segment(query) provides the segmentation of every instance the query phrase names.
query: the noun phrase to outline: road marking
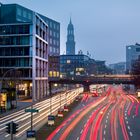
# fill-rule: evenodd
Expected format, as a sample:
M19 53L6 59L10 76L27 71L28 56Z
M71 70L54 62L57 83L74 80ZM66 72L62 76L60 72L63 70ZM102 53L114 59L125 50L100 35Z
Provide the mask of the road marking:
M107 124L107 119L106 122Z
M108 125L105 125L105 129L107 126Z
M127 115L125 112L125 117Z
M55 132L59 132L60 129L59 129Z
M8 134L6 135L4 136L7 137L10 135Z
M124 118L127 119L127 117Z
M133 120L135 116L133 114Z
M83 131L83 128L80 133L81 135Z
M128 126L129 131L130 130L130 126Z
M108 115L106 118L108 119Z
M77 137L77 140L79 140L79 137Z
M105 140L105 138L102 139Z
M104 134L105 136L106 132L104 129Z
M125 122L128 124L128 121Z
M133 136L132 132L130 132L130 136Z

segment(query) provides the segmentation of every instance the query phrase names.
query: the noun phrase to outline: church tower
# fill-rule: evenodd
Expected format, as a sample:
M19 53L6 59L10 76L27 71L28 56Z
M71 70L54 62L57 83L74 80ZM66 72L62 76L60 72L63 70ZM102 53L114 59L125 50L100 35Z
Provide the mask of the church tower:
M75 55L75 47L74 34L74 27L71 21L71 17L70 20L70 21L67 28L67 36L66 49L66 55Z

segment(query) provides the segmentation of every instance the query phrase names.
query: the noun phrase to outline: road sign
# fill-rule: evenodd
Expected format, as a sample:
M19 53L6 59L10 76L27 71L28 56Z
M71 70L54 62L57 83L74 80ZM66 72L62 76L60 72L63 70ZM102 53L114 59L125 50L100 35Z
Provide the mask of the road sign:
M49 115L48 118L48 120L55 120L55 116L51 115Z
M35 109L25 109L25 112L33 112L31 113L39 112L39 110Z
M32 130L33 131L27 131L27 140L36 140L36 131Z

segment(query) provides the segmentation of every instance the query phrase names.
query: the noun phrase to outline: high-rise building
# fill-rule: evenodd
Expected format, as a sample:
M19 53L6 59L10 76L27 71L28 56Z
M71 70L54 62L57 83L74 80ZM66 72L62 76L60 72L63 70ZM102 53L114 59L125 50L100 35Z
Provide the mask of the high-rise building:
M71 18L67 28L67 36L66 49L66 55L75 55L75 45L74 32L74 27L71 21Z
M129 72L127 73L131 72L132 66L133 61L137 60L140 56L140 44L136 43L137 44L133 45L126 46L126 72Z
M53 27L54 25L55 34L52 38L52 40L57 44L54 51L58 53L59 55L59 35L60 37L59 31L60 29L59 24L52 20L33 11L21 6L17 4L1 4L0 9L0 77L4 77L2 76L8 71L14 69L18 69L22 74L20 78L22 79L22 84L17 86L20 86L18 87L24 89L24 96L31 96L34 101L42 98L46 96L47 95L48 83L48 57L49 53L50 55L49 50L51 51L51 47L50 45L48 49L48 43L50 40L48 32L51 32L50 27L48 31L48 23L52 24ZM53 38L56 38L55 42Z
M59 78L60 68L60 23L49 18L42 15L40 15L43 19L46 23L47 21L48 27L48 47L49 51L48 52L49 54L48 61L49 59L48 64L49 76L49 80L59 79L57 78Z

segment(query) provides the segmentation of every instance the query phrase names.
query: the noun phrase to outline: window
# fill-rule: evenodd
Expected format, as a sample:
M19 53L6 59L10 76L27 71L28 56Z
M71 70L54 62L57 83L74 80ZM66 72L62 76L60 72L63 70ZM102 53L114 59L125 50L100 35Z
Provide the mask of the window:
M54 40L53 39L53 44L56 45L56 41Z
M56 26L54 22L53 26L54 24L54 29L56 29Z
M50 22L50 28L52 28L52 22Z
M59 33L57 33L57 38L59 38Z
M50 38L50 44L52 44L52 38Z
M50 36L52 36L52 30L50 30Z
M57 25L57 30L59 30L59 25Z
M50 45L50 52L52 52L52 47Z
M140 52L140 48L136 48L136 52Z
M22 14L22 12L20 8L17 8L17 13L20 17Z
M23 17L26 17L26 11L24 9L23 13Z

